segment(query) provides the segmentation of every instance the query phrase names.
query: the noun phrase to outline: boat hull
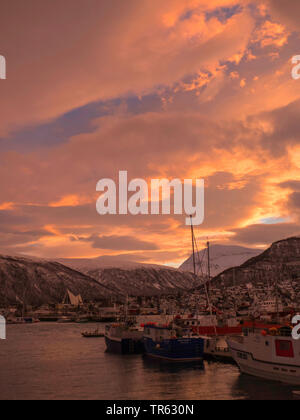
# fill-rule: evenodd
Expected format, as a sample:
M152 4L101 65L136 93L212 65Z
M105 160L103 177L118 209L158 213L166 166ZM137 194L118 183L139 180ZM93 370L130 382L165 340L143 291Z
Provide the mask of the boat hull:
M239 366L242 373L248 375L257 377L263 379L294 385L300 385L300 381L299 374L294 376L289 375L283 372L279 373L278 372L274 373L270 367L265 365L266 366L261 366L257 364L249 365L244 364L240 362ZM277 369L281 369L278 366Z
M144 337L145 352L147 356L160 359L177 362L190 362L201 361L203 360L204 344L204 340L201 338L189 338L175 339L165 340L157 342L148 337Z
M264 379L294 385L300 385L300 366L298 366L282 359L280 362L270 358L265 358L265 359L248 347L231 340L228 340L228 344L232 355L239 367L242 373Z
M102 334L90 334L82 333L82 337L87 338L102 338L105 336Z
M144 345L142 340L136 340L128 338L128 339L124 338L117 340L119 339L113 339L107 336L105 336L105 340L107 349L107 352L111 353L127 355L125 354L142 354L144 351Z

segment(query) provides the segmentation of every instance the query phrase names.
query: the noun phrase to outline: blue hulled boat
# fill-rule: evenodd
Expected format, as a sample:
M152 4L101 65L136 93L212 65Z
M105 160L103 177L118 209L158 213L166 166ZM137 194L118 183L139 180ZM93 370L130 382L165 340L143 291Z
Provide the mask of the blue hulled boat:
M144 346L146 355L152 357L171 361L182 362L194 362L203 360L204 348L204 339L200 337L191 335L191 331L186 331L176 327L171 326L160 326L149 324L144 327Z

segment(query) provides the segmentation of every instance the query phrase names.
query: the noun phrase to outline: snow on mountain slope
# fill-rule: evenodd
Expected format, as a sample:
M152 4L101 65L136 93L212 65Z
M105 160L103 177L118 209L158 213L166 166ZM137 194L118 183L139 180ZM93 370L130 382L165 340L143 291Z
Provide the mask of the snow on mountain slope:
M138 296L151 296L165 294L176 294L180 291L186 291L198 287L200 283L200 279L195 279L194 275L190 273L186 273L175 269L146 267L142 267L128 270L117 268L96 269L87 271L85 273L96 280L103 285L118 290L121 294L126 295L126 294Z
M60 263L43 259L0 255L0 307L4 307L18 303L20 304L24 302L28 305L38 306L47 303L61 303L68 289L75 295L80 294L85 302L98 301L106 297L120 295L155 295L169 293L175 294L180 290L188 290L200 285L192 274L172 269L139 265L138 268L125 269L117 268L93 268L89 267L81 271L65 266Z
M0 255L0 306L6 306L12 304L24 302L29 305L40 305L46 303L57 303L62 302L64 295L68 289L75 295L81 294L84 301L96 301L108 295L115 295L116 293L112 288L106 287L100 284L90 277L61 264L44 260L33 259L21 257L13 257Z
M95 258L59 258L55 260L62 264L82 272L87 272L91 270L103 269L114 268L118 268L128 270L140 268L144 267L149 268L166 268L173 269L169 267L152 264L139 263L134 261L123 259L119 256L102 256Z
M58 259L57 261L75 269L93 278L101 284L107 287L111 287L122 295L144 295L175 294L181 290L189 290L199 285L199 281L195 279L192 274L183 272L171 267L139 263L130 261L116 257L105 256L92 259Z
M216 276L225 270L232 267L239 266L251 258L261 254L262 250L237 246L216 245L210 245L210 258L211 274L213 277ZM198 258L196 254L196 263L197 273L201 276L201 271L200 262L203 261L203 269L205 276L207 273L207 249L202 249L204 250L199 251ZM179 269L183 271L193 272L193 255L181 265Z
M276 279L281 281L285 279L298 281L300 277L300 237L293 237L273 243L267 250L248 260L234 269L228 269L217 276L213 279L214 283L222 282L227 285L231 285L233 282L233 278L236 284L251 284L256 285L257 282L263 283L267 283L271 285L275 284Z

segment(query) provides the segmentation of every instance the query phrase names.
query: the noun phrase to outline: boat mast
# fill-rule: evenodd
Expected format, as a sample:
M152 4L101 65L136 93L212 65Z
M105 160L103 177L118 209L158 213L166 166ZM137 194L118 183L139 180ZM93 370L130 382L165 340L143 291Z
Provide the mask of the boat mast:
M24 287L23 298L22 313L22 317L23 319L26 315L27 311L27 307L26 303L27 299L27 286Z
M276 280L275 284L276 290L276 311L277 323L279 323L279 294L278 276L279 275L276 275Z
M129 301L129 297L127 293L126 297L126 301L125 314L125 322L128 322L128 311Z
M208 266L208 279L210 282L211 275L210 260L210 243L211 242L207 241L207 250L208 256L207 260Z
M210 310L210 314L212 315L212 307L209 295L210 283L211 275L210 258L210 243L211 242L207 241L207 254L208 276L208 280L206 284L206 289L208 305Z
M196 277L196 269L195 252L195 239L193 223L192 216L190 216L191 224L191 229L192 241L193 257L193 268L194 274Z

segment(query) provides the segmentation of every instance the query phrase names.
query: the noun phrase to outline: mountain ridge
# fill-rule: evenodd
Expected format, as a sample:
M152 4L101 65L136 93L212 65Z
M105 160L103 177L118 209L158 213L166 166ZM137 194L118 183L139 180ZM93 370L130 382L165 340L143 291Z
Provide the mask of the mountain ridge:
M115 290L119 290L120 293L139 296L169 294L174 294L183 291L191 290L201 284L201 279L196 277L191 273L186 273L175 269L148 267L139 268L128 270L118 268L100 269L86 271L85 273L99 282L104 285L112 285Z
M258 255L263 251L255 248L248 248L235 245L225 245L215 244L210 246L210 263L211 275L214 277L229 268L240 265L245 262L249 259ZM201 269L200 262L203 261L204 267L204 273L207 274L207 264L206 260L207 256L207 249L205 248L196 253L196 268L200 276ZM191 255L179 268L179 270L184 271L193 272L193 256Z
M255 279L255 281L260 281L267 278L271 282L275 275L282 277L300 277L300 237L295 236L289 238L280 240L275 242L268 248L260 254L246 261L239 266L226 269L211 280L215 283L219 281L228 282L230 277L238 282L249 281Z
M143 267L132 269L109 268L92 270L80 271L52 260L4 255L0 255L0 307L24 303L34 306L39 306L45 303L61 303L68 289L75 295L80 294L85 302L98 301L113 296L124 296L128 294L137 295L156 295L172 293L176 293L181 290L189 290L196 286L197 281L190 273L182 273L175 269L156 267Z
M162 269L164 268L169 269L173 269L173 267L163 266L163 265L143 263L120 258L121 257L107 256L100 256L95 258L58 258L53 260L80 271L84 271L96 269L116 268L125 269L132 269L145 267L148 268L153 268Z
M57 262L51 262L43 260L34 260L24 257L13 257L6 255L0 255L0 305L6 305L26 302L26 304L35 305L40 305L44 303L58 303L62 301L67 289L76 295L81 294L84 300L88 301L93 300L99 300L110 294L118 294L112 288L102 285L87 275L79 272L63 265Z

